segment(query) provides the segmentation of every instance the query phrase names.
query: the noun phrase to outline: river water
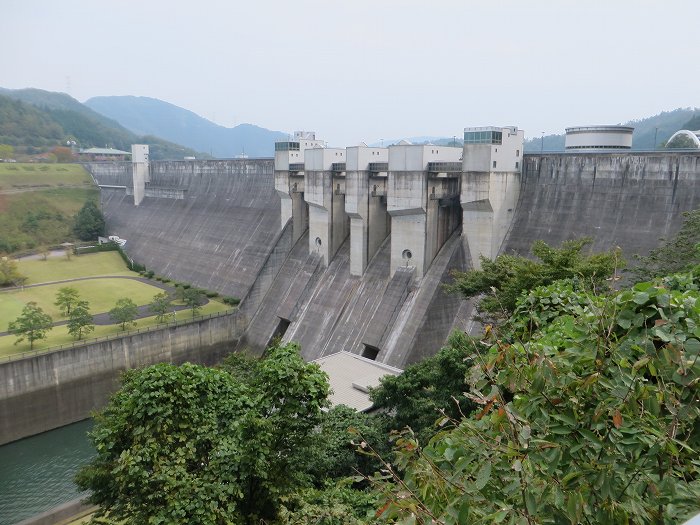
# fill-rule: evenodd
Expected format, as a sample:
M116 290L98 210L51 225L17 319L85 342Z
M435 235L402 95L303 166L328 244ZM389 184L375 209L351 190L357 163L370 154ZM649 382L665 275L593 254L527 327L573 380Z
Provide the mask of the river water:
M73 483L73 478L78 469L92 458L94 450L85 434L92 428L92 420L86 420L21 440L0 447L0 525L11 525L83 495Z

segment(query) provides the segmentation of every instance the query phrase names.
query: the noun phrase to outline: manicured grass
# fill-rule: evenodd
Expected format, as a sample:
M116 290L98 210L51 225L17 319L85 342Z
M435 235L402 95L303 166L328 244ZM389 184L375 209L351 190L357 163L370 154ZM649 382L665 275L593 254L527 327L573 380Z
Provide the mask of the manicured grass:
M0 163L0 190L5 190L25 188L36 186L57 186L83 184L90 184L94 181L83 167L77 164L52 164L30 163Z
M161 293L161 289L139 281L130 279L98 278L94 279L58 284L51 284L34 287L26 287L20 290L7 291L0 293L0 319L6 319L13 320L19 316L24 305L31 301L35 301L56 323L65 319L54 304L58 290L63 287L70 287L76 289L81 299L88 301L90 307L90 311L93 315L106 312L113 308L118 298L129 297L138 305L150 304L155 294ZM0 331L7 330L6 326L0 326Z
M63 326L57 326L47 333L47 339L35 341L34 346L34 350L43 350L63 344L70 344L76 340L67 332L67 328L64 324ZM17 345L13 344L16 340L16 336L12 335L9 335L0 337L0 357L29 351L29 344L26 340ZM108 325L104 326L96 326L95 330L89 334L89 339L91 339L113 335L126 332L121 330L119 325ZM231 307L217 301L211 300L208 304L203 306L197 315L206 315L231 310ZM154 316L137 320L137 325L130 329L135 329L158 325ZM188 309L176 312L176 320L186 320L191 319L191 313Z
M26 260L18 261L18 268L21 274L29 278L26 284L33 284L63 280L72 278L108 275L121 275L138 276L138 274L127 269L123 260L118 252L100 252L72 257L69 261L66 257L50 257L46 260Z
M34 301L57 322L64 320L54 303L58 289L68 286L77 289L81 299L88 300L92 315L108 312L120 297L129 297L138 305L148 305L161 288L137 280L100 277L119 275L134 277L139 275L127 269L118 252L100 252L73 257L69 260L64 257L50 257L46 260L32 260L18 261L20 272L29 278L27 284L35 284L84 277L95 277L99 278L65 283L57 283L9 291L0 291L0 332L6 331L8 323L18 317L27 302ZM42 350L75 341L65 326L56 326L47 333L47 339L34 342L34 350ZM0 356L9 355L29 351L29 344L26 340L15 346L16 335L0 336ZM228 311L231 307L211 298L199 311L198 316ZM122 332L119 325L101 325L88 335L90 339L114 335ZM137 320L135 329L158 325L154 316ZM178 320L191 319L191 310L177 311L174 318Z

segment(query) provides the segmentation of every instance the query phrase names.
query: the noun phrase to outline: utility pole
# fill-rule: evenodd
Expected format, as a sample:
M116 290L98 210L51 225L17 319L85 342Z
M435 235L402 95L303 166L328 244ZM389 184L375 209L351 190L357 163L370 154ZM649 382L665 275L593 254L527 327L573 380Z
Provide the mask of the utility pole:
M541 132L541 156L543 153L543 147L544 135L545 131Z
M658 127L655 127L654 147L653 148L655 151L657 148L657 141Z

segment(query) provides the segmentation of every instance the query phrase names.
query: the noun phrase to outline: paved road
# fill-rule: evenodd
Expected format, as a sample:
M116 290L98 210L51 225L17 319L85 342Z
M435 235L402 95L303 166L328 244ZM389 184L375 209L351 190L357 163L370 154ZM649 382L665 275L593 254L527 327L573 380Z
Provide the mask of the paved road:
M166 291L172 295L173 287L160 282L151 280L144 277L107 275L103 276L86 277L55 281L17 287L4 288L2 291L6 291L45 286L52 284L60 284L95 279L102 279L106 278L117 279L127 279L139 281L161 289ZM108 312L93 315L93 321L95 325L105 325L116 324L110 317ZM149 309L149 305L143 305L138 307L137 319L148 317L154 315ZM188 307L184 305L172 305L172 312L188 309ZM67 324L68 320L55 323L53 326L59 326ZM1 331L0 336L9 335L9 331ZM202 305L208 304L209 299L205 297Z

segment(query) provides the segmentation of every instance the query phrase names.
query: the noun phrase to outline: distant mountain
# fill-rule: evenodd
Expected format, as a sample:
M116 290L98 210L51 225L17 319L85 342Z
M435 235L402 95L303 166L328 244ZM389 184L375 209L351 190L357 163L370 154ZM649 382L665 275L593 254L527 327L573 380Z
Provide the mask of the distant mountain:
M680 108L675 110L658 114L654 116L627 122L621 125L634 127L632 150L652 150L662 145L672 134L681 129L690 129L686 126L700 126L700 108ZM543 144L540 136L525 141L524 148L525 153L537 153L542 149L546 151L564 151L565 134L545 136Z
M39 149L65 144L66 140L76 140L83 148L108 146L123 150L130 151L130 145L136 143L149 143L151 156L154 160L167 158L180 159L184 156L209 156L162 139L155 136L144 135L140 136L126 129L117 122L98 113L66 94L46 91L32 88L16 90L0 88L0 142L15 146Z
M250 124L243 124L230 128L218 125L190 111L169 103L153 98L129 96L105 96L92 98L84 102L87 106L107 117L112 118L131 131L138 134L153 134L198 150L210 152L214 157L234 157L244 153L251 157L270 157L274 155L274 141L287 138L288 134L263 128Z

